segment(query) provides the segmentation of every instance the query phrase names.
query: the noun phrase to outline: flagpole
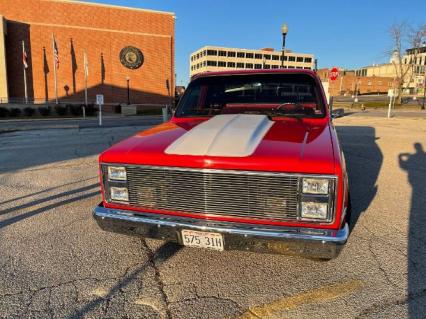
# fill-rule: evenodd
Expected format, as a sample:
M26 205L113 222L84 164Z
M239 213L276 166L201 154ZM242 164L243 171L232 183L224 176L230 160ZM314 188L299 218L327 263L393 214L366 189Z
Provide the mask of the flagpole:
M85 118L85 109L88 105L88 94L87 90L88 76L88 64L87 53L85 49L84 54L84 65L85 83L85 105L83 108L83 118Z
M57 67L55 55L55 40L54 33L52 33L52 40L53 58L54 76L54 82L55 100L56 104L60 104L58 102L58 95L57 78Z
M23 57L23 69L24 81L25 99L25 104L28 104L28 97L27 82L26 67L25 62L26 64L26 60L24 63L24 59L26 59L25 46L24 40L22 41L22 45L23 53L22 51Z

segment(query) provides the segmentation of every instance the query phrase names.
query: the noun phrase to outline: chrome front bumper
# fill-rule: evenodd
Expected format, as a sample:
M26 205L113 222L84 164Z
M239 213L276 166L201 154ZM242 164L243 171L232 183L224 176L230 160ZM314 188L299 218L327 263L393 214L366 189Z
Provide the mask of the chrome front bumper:
M327 259L336 257L347 240L349 233L349 229L347 223L339 230L329 230L309 228L256 225L243 223L221 222L216 221L147 213L143 213L126 210L108 209L101 204L93 210L93 215L100 227L104 230L113 232L165 240L182 244L181 230L185 229L219 233L223 234L225 250L242 250L282 254L299 255L312 258L322 258Z

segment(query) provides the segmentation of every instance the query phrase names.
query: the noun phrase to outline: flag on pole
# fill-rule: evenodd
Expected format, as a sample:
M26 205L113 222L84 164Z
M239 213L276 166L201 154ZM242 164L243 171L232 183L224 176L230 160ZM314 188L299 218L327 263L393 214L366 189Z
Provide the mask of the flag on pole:
M22 43L23 47L22 58L24 68L27 69L28 67L28 57L25 49L24 40Z
M59 56L58 47L55 39L53 35L53 51L54 59L56 67L56 69L59 69Z
M52 45L53 55L53 59L54 83L55 101L57 105L59 104L58 93L57 73L57 69L59 68L59 56L58 49L55 38L54 34L52 32Z
M84 51L84 73L86 77L89 75L89 67L87 55L86 51Z
M28 103L28 96L27 81L27 77L26 70L28 67L28 57L25 48L25 43L23 39L22 44L22 56L23 68L24 84L25 102L27 105Z

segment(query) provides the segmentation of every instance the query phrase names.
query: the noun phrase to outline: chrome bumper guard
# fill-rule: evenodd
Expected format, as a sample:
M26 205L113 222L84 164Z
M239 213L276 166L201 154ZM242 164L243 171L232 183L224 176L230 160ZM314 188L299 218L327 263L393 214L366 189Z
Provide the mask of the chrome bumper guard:
M103 230L125 234L165 240L182 244L181 230L185 229L219 233L224 236L224 244L225 250L242 250L291 255L299 255L312 258L330 259L336 257L347 240L350 231L346 223L340 230L329 230L309 228L256 225L243 223L223 222L166 215L155 214L105 208L101 203L93 212L94 218Z

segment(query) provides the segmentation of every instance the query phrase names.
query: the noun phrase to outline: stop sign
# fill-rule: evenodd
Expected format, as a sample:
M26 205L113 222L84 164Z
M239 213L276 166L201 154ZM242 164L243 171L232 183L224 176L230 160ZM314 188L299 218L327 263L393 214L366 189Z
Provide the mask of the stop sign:
M338 77L339 75L339 71L337 67L333 67L330 71L329 77L331 81L335 81Z

